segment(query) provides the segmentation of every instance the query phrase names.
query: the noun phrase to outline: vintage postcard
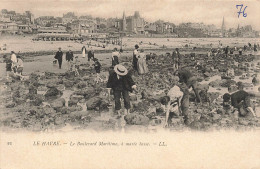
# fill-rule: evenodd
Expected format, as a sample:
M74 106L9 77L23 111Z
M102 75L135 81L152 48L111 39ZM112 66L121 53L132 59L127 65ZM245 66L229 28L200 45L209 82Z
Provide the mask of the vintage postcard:
M194 169L260 169L260 21L260 0L252 0L135 0L0 0L0 169L155 169L159 168Z

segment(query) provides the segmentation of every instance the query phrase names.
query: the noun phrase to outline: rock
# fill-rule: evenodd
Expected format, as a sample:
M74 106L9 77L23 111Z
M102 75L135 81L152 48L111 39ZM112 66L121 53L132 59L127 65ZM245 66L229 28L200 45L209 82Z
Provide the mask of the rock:
M16 89L13 93L12 97L15 98L20 98L20 93L19 88L17 91Z
M61 109L61 108L65 106L65 99L64 98L60 98L58 99L57 99L51 102L51 107L52 107L57 111Z
M37 93L37 87L36 87L32 85L30 85L29 88L29 94L34 95L38 94Z
M64 114L69 114L71 111L69 108L65 107L64 106L61 110L61 113Z
M52 107L48 106L44 106L46 107L43 107L43 112L48 115L51 114L52 114L56 113L56 109L55 111Z
M209 89L209 85L207 84L199 84L197 87L198 90L203 91L208 91Z
M171 119L171 125L176 126L178 126L184 124L184 121L182 117L175 117Z
M90 120L91 116L90 117L89 113L85 112L71 112L69 115L69 119L73 122L80 121L85 117L89 117Z
M161 119L151 119L153 120L149 123L153 126L159 125L163 122L162 121Z
M84 99L84 96L80 95L71 95L70 97L70 101L75 102L73 103L77 103L81 100Z
M213 114L213 116L212 120L215 122L219 120L220 118L221 120L221 115L219 114Z
M208 94L207 94L210 101L211 102L212 102L217 99L220 95L220 93L218 92L208 92Z
M88 100L87 99L86 105L88 110L93 110L100 107L101 103L102 103L102 99L98 97L94 97L92 98Z
M74 83L73 81L65 80L63 81L65 82L63 82L66 88L70 88L73 87Z
M40 106L42 103L44 99L44 96L42 95L34 95L32 99L30 100L32 100L31 103L32 106Z
M20 105L26 102L27 101L23 98L13 98L13 101L17 104L15 105Z
M129 114L124 117L124 118L127 124L134 125L148 125L149 123L149 118L145 116L134 113Z
M82 89L74 92L73 94L76 95L80 95L84 96L85 99L89 99L89 98L93 97L98 94L94 88L84 88L86 89Z
M156 114L156 112L150 112L147 114L145 115L150 119L151 119L155 118Z
M73 101L74 100L69 100L68 103L68 107L72 107L73 105L77 105L77 102Z
M158 107L160 108L156 108L156 115L164 115L165 113L163 109L164 108Z
M130 101L137 101L137 95L133 94L128 95L130 96Z
M147 99L148 97L148 95L146 91L144 89L141 93L141 99Z
M45 94L45 98L48 100L49 99L54 99L59 98L62 94L62 92L55 87L51 87L53 88L49 88Z
M63 118L61 117L56 117L54 121L54 124L57 125L65 125L65 122Z
M220 109L217 109L216 113L217 111L217 114L224 115L225 114L225 110L222 108L218 108Z
M203 123L202 123L198 121L194 121L190 123L189 126L191 129L199 130L203 128L204 128Z
M11 108L15 107L15 103L13 102L9 102L11 103L8 103L4 106L7 108Z
M231 93L232 93L238 90L238 87L235 85L230 86L228 88L228 92Z
M248 126L250 122L249 120L243 118L239 118L239 124L242 125Z
M209 83L209 86L216 88L216 87L220 87L221 81L222 80L217 80L219 79L216 80Z
M99 110L103 111L104 110L108 110L109 103L103 100L102 99L100 106L99 105Z
M259 78L253 77L252 82L254 85L259 85L260 81Z
M76 83L76 87L80 89L82 89L86 87L87 87L87 85L84 81L80 81L77 85Z
M68 108L68 109L70 112L81 111L84 109L79 105L74 105Z

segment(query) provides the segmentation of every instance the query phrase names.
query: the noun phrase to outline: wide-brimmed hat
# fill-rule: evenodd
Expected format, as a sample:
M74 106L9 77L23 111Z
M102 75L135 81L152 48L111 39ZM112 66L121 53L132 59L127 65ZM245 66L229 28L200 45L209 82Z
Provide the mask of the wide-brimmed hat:
M127 74L128 72L128 70L122 65L119 64L115 66L114 69L114 70L118 75L123 76Z

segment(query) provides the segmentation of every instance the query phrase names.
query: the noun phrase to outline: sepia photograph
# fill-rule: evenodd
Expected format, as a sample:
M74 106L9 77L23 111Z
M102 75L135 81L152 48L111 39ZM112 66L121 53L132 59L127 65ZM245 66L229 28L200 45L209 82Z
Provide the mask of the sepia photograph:
M54 0L0 0L0 140L1 144L0 169L27 168L59 169L86 168L179 168L239 168L260 169L260 158L259 132L260 126L260 74L260 0L245 1L229 0L225 1L213 0ZM18 165L19 159L31 159L22 155L26 152L38 158L41 153L44 157L58 156L54 165L46 167L41 161L33 161L29 164ZM77 149L83 146L93 150L87 150L88 155L95 160L77 162L73 157L70 166L65 159L71 159L64 154L72 152L78 157L83 156L85 149ZM193 156L198 159L200 155L210 159L224 155L230 156L214 163L204 164L203 160L193 161ZM168 158L187 158L187 152L191 162L185 163L181 160L177 160L176 165L167 163ZM51 147L60 147L53 150L53 155L47 150ZM118 152L116 161L110 153ZM146 156L147 147L154 152ZM97 159L107 157L104 164ZM130 158L133 164L125 164ZM214 151L208 153L206 146ZM145 157L153 162L147 164ZM205 152L200 154L196 147ZM138 158L144 161L134 163ZM69 146L77 148L67 150ZM188 145L186 138L192 143ZM10 164L11 159L16 161ZM180 149L183 145L188 147ZM162 150L161 154L155 153ZM87 138L88 142L82 141Z

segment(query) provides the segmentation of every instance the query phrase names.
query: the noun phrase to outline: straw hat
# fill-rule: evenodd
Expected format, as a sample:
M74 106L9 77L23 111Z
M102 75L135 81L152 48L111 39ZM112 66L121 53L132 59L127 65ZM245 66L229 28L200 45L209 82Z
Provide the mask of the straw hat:
M125 76L128 72L128 70L122 65L118 65L120 64L116 65L114 68L114 70L118 75L122 76Z

